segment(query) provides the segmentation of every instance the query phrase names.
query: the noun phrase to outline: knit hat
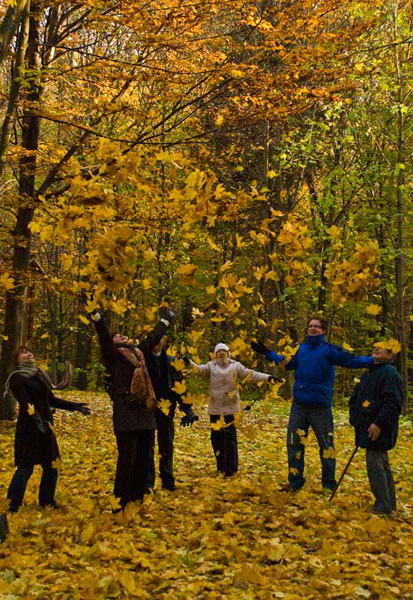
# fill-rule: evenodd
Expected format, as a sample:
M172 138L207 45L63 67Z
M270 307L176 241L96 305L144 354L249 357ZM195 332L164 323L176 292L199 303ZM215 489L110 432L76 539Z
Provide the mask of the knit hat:
M222 343L218 343L215 347L214 352L214 356L220 350L224 350L228 352L228 354L230 353L230 349L229 348L226 344Z

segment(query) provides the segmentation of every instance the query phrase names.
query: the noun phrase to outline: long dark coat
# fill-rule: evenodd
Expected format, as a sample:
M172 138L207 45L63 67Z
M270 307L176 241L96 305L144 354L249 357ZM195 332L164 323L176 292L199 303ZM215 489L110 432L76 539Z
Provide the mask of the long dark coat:
M355 388L349 402L350 414L350 423L355 427L356 443L360 447L383 451L392 449L396 443L398 431L398 422L403 403L403 396L402 381L398 371L389 363L377 363L369 368L362 376ZM367 431L372 422L381 429L379 437L374 441L369 438Z
M15 444L15 466L26 466L40 464L49 464L54 460L60 457L56 436L50 425L53 425L53 417L51 407L74 411L78 404L55 397L52 392L40 376L36 375L31 378L27 378L15 372L10 379L10 388L19 405L19 413L16 427ZM34 415L28 412L34 410Z
M98 335L102 356L102 361L110 375L110 395L113 402L113 421L115 433L146 430L153 430L157 427L154 412L144 405L130 400L129 392L134 370L133 364L118 351L102 317L101 317L99 321L93 321ZM160 321L146 339L148 340L148 349L152 350L167 330L167 325Z

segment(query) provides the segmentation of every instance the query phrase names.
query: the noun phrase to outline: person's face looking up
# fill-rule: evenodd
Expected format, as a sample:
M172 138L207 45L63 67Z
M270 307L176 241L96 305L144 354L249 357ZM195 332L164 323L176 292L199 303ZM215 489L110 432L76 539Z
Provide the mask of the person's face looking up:
M33 354L29 349L25 348L23 349L22 349L18 356L18 362L19 364L25 361L26 360L34 359L34 355Z
M128 337L118 332L113 337L113 342L116 344L127 344L129 340Z

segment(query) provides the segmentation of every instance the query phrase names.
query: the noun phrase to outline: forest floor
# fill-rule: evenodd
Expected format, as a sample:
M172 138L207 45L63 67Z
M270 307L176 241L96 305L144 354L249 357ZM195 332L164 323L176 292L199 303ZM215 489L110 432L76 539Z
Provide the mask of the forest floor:
M289 404L281 401L266 409L255 405L252 412L243 412L239 433L240 472L230 480L216 476L205 403L198 410L201 420L192 427L181 428L176 416L175 469L178 489L174 492L163 491L157 479L156 493L139 506L132 505L126 513L112 514L114 469L117 455L111 420L111 407L106 395L68 392L63 397L88 402L93 412L87 419L78 413L56 412L55 423L62 459L56 496L60 509L39 509L36 500L41 468L36 469L27 489L24 507L15 515L9 516L10 534L0 546L0 599L80 600L135 597L143 600L206 599L252 600L257 599L339 599L402 600L413 599L413 515L412 418L402 418L397 446L389 455L397 486L398 510L392 518L371 515L372 500L364 464L364 451L358 452L332 504L321 489L318 449L314 435L310 433L306 454L306 485L295 496L278 490L287 478L285 438ZM5 494L13 471L14 423L1 422L0 427L0 513L6 510ZM339 476L355 445L345 409L335 409L337 466Z

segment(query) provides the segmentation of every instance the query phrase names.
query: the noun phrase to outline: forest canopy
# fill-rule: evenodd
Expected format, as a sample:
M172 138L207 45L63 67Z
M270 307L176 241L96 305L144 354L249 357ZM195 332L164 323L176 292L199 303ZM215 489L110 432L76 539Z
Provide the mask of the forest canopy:
M291 356L303 335L307 319L315 314L328 318L331 341L369 354L374 341L391 339L407 390L412 333L411 158L412 2L399 0L195 1L191 0L80 2L20 0L0 2L1 100L0 107L1 239L0 309L2 324L0 384L6 380L11 351L23 340L45 358L54 377L66 359L73 361L78 388L95 387L98 375L89 319L78 302L82 293L88 296L87 310L104 309L114 327L122 327L137 338L155 324L162 306L172 306L180 312L173 342L179 351L205 359L217 341L230 342L233 355L252 362L251 339L262 339L275 350ZM13 411L9 399L1 403L1 418L9 418ZM347 394L351 380L343 379L338 386L338 396Z

